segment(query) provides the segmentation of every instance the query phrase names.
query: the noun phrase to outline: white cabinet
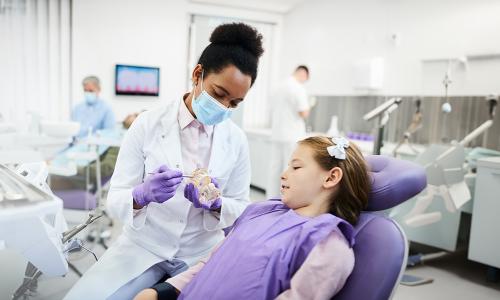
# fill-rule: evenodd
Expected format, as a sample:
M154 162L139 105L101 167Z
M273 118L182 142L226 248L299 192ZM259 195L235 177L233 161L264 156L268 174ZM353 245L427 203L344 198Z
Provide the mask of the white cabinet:
M478 167L474 200L469 249L469 259L491 266L500 268L500 171L500 157L492 157L478 160L477 165Z
M271 130L245 130L248 138L252 173L251 176L251 184L256 187L263 189L265 189L267 184L267 178L269 163L271 148L271 140L270 142Z

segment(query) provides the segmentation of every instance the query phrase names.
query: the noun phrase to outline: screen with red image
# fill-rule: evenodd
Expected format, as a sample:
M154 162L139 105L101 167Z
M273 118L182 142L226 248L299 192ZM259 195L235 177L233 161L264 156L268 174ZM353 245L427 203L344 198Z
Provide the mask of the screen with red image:
M128 65L116 65L115 74L115 91L116 95L134 95L155 96L159 96L159 68L155 67L136 66Z

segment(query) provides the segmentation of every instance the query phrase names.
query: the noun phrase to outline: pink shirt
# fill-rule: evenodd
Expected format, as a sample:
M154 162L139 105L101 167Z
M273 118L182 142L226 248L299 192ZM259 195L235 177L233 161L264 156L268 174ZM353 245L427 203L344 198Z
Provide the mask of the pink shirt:
M353 269L354 265L354 253L343 236L337 232L333 231L327 238L315 246L309 254L303 264L292 277L290 289L283 291L276 299L282 300L293 299L313 299L317 300L324 299L329 299L340 291ZM203 267L217 249L223 242L222 240L212 251L208 256L184 272L166 280L172 285L180 291L184 288Z
M181 102L178 114L178 121L181 129L180 133L182 160L183 158L183 172L186 174L190 174L197 168L208 168L208 164L209 164L213 138L214 126L206 125L202 124L196 119L193 116L189 111L185 103L188 93L184 97L184 101Z

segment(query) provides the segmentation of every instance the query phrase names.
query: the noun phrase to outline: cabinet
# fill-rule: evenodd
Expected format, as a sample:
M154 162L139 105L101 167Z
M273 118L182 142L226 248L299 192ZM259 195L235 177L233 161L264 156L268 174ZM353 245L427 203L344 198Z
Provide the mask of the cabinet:
M474 197L473 210L469 248L469 259L491 266L500 268L500 167L500 157L491 157L478 160L477 165L477 173L475 193Z
M263 129L261 130L246 130L246 132L249 144L250 159L251 165L251 185L252 185L258 188L265 189L267 184L267 178L269 161L271 149L271 143L270 139L271 135L271 131Z

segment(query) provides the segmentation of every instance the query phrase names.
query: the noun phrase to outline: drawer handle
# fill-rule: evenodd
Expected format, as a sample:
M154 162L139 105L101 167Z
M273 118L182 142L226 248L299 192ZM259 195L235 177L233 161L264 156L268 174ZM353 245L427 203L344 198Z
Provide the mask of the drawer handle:
M500 171L492 171L491 174L493 175L500 176Z

